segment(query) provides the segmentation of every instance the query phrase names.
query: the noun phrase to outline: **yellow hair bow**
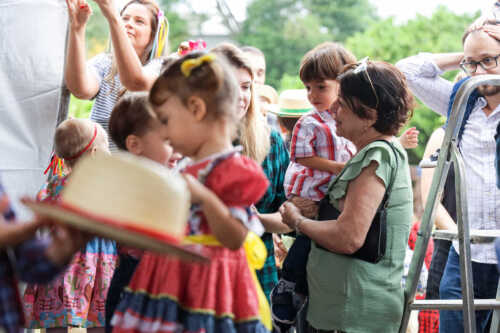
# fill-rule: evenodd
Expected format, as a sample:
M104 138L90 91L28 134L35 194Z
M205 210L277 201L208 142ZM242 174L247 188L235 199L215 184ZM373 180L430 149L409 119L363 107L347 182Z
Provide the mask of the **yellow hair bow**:
M198 67L202 65L204 63L210 63L215 59L215 55L211 53L209 53L204 55L197 58L188 59L184 61L181 65L181 71L185 77L189 77L193 69Z

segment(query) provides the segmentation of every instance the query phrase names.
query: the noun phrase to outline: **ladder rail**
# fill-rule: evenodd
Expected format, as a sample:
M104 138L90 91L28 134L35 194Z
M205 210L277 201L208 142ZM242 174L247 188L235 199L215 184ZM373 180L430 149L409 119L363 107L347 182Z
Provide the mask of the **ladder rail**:
M437 167L434 173L432 183L424 211L415 247L406 282L404 294L405 296L405 302L402 320L399 332L404 333L406 332L411 311L411 305L414 301L418 280L424 261L425 255L435 218L435 212L438 204L442 196L444 185L449 169L451 161L451 153L451 146L455 146L458 150L457 144L459 130L464 118L467 102L472 92L480 85L500 85L500 75L482 75L469 78L459 89L456 95L448 122L440 152ZM462 190L465 190L465 177L461 179ZM467 220L467 230L468 228L468 218ZM462 172L458 173L463 176ZM463 202L461 198L459 202ZM470 308L470 301L468 307Z
M461 277L461 284L463 304L463 319L465 332L476 332L476 321L474 307L474 297L471 254L470 237L466 188L465 167L462 156L456 144L451 146L451 153L454 164L455 174L456 203L457 207L457 219L460 267Z

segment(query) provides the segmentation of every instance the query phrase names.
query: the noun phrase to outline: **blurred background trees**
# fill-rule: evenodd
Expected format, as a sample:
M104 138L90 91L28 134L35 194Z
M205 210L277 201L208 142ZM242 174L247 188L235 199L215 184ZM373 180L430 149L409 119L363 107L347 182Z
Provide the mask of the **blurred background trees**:
M365 0L249 0L246 12L246 18L238 23L223 1L214 1L221 24L227 27L227 39L242 45L251 45L259 48L265 53L267 62L267 83L279 90L302 87L298 74L299 63L303 55L316 45L324 41L334 41L342 43L359 58L369 55L371 60L383 60L394 64L400 59L421 52L449 52L461 50L461 37L466 27L478 16L480 12L461 15L456 14L445 7L439 7L431 17L420 16L403 23L396 23L393 18L382 19L377 16L373 1ZM212 18L210 14L196 12L188 0L161 0L160 4L170 22L170 50L175 51L180 42L199 32L203 23ZM415 126L421 131L419 148L409 151L410 162L416 164L420 159L429 136L435 128L443 124L445 120L419 103L408 126ZM95 2L90 1L94 13L87 27L88 54L89 58L108 49L108 27ZM91 106L91 102L72 99L69 113L75 116L87 117ZM447 73L446 78L452 80L455 73ZM182 4L189 12L178 10Z

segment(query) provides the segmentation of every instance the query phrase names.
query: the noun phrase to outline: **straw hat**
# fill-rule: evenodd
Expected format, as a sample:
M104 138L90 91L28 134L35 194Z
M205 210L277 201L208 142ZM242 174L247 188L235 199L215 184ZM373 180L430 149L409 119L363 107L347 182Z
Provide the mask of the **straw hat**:
M258 84L254 87L256 87L256 92L259 97L264 98L267 100L269 104L277 104L278 102L278 94L276 90L271 86L269 85L264 85Z
M32 200L24 200L25 204L38 214L50 217L65 224L104 237L113 239L121 243L151 251L174 254L184 259L201 260L206 259L198 252L181 244L189 215L190 197L185 180L179 175L152 161L126 153L119 153L114 155L98 154L84 158L77 163L61 193L60 200L45 202L36 202Z
M313 109L313 106L309 102L307 97L307 93L306 89L290 89L282 92L279 97L279 104L274 106L269 109L269 111L281 117L294 118L298 118L305 114Z

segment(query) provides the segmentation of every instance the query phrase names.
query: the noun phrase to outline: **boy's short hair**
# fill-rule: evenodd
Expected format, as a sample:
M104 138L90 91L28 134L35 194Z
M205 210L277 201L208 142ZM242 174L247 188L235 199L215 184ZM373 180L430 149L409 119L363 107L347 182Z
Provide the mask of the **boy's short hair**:
M148 100L148 93L141 92L139 93L129 93L123 96L117 103L113 109L109 122L109 131L112 139L121 150L127 150L126 145L126 140L129 135L135 135L140 136L144 135L147 130L151 129L157 119L157 115L153 112Z
M346 64L355 63L356 59L354 55L340 44L332 42L326 42L316 46L316 47L306 53L302 59L299 72L300 78L303 82L307 82L329 80L335 80Z

